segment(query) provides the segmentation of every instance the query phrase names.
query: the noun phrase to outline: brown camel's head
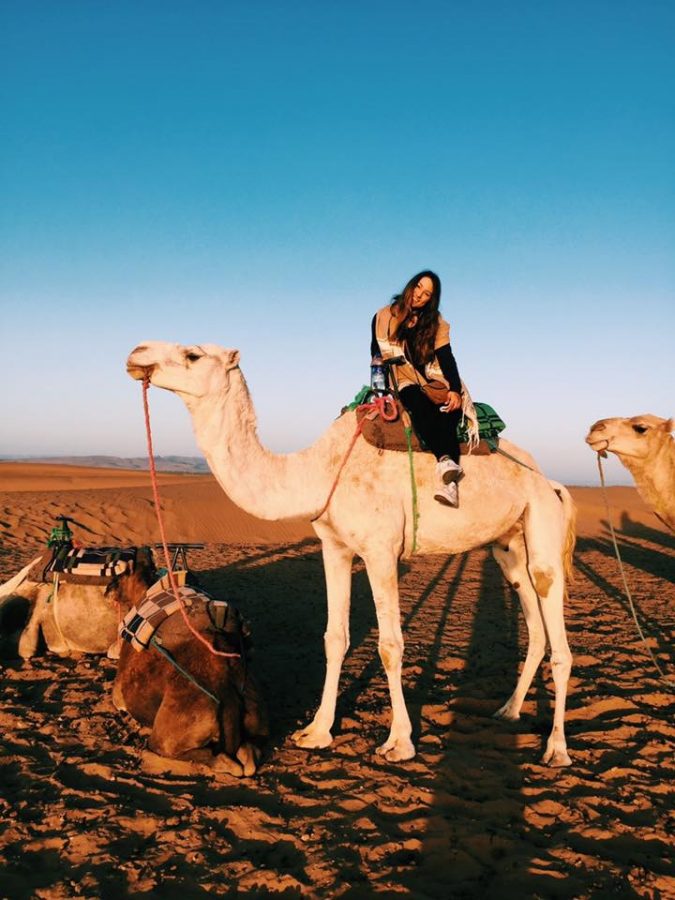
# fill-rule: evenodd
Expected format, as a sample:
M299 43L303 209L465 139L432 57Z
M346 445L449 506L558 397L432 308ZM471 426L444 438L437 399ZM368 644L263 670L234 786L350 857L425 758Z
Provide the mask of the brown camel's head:
M147 378L152 385L172 391L186 398L197 398L221 395L227 391L229 384L229 373L239 365L239 351L227 349L211 344L190 345L186 346L156 341L150 341L137 346L130 354L127 361L127 371L133 379L142 381Z
M147 547L139 547L137 551L133 570L114 577L106 589L105 596L110 598L126 607L140 604L148 589L157 579L157 571L151 549Z
M621 458L647 459L659 451L665 444L669 446L674 442L671 434L674 426L673 419L664 419L648 413L630 418L609 418L600 420L592 426L585 440L593 450L604 455L611 451Z

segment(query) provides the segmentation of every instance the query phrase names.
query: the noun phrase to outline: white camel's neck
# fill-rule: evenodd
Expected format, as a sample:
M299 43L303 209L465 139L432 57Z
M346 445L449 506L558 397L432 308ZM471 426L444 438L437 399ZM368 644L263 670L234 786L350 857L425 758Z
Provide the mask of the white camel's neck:
M675 445L671 442L663 445L657 453L644 460L628 457L621 458L624 464L632 474L639 492L642 497L672 529L675 529Z
M192 416L196 438L214 475L228 496L242 509L261 519L276 520L297 517L312 518L321 510L326 500L334 470L329 452L331 428L311 447L301 452L284 455L273 454L262 446L258 438L255 412L243 375L238 368L230 372L229 389L221 397L186 398L186 404Z

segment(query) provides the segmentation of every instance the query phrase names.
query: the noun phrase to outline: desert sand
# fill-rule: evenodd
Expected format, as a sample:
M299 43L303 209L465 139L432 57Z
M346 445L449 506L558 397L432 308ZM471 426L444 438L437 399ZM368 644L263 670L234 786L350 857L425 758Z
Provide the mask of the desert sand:
M210 476L162 475L160 481L168 539L206 543L189 559L210 592L237 604L253 628L256 670L271 711L273 734L268 756L256 777L241 781L160 759L145 749L145 730L112 706L110 691L116 663L100 656L16 658L17 610L4 617L0 648L3 750L0 760L0 896L9 898L262 896L357 897L400 894L419 898L520 898L675 897L672 831L675 688L659 679L633 624L611 546L601 492L593 488L572 488L579 510L576 575L565 614L574 659L566 728L573 767L554 770L539 764L551 720L552 686L548 664L534 682L519 722L510 724L490 719L511 691L526 648L525 627L514 596L486 549L460 556L415 558L402 565L401 596L405 651L403 681L419 754L408 764L384 763L373 751L386 738L389 706L385 678L377 655L375 613L362 564L355 565L352 610L352 645L344 666L333 747L311 752L295 748L289 736L312 716L322 690L325 605L320 546L307 522L262 523L234 507ZM76 536L85 545L154 543L159 535L147 473L16 463L0 463L0 580L6 581L41 550L57 513L73 517ZM610 488L609 495L628 580L650 646L671 679L675 679L672 640L675 629L675 539L648 510L632 488Z

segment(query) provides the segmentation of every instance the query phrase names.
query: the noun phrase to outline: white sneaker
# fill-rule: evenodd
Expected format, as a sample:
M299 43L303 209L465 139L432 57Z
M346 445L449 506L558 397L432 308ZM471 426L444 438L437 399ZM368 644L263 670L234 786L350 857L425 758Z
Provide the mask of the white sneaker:
M458 491L458 486L456 482L450 482L452 483L442 485L434 492L434 499L444 505L454 508L458 508L459 504Z
M438 461L435 470L445 485L458 481L463 474L462 467L447 456Z

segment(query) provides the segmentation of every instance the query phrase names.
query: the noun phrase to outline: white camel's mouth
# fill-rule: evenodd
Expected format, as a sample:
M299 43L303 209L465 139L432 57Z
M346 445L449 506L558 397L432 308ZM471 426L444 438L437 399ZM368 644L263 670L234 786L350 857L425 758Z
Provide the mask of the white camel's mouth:
M126 366L127 372L133 380L150 380L155 367L154 365L145 366L129 361Z

